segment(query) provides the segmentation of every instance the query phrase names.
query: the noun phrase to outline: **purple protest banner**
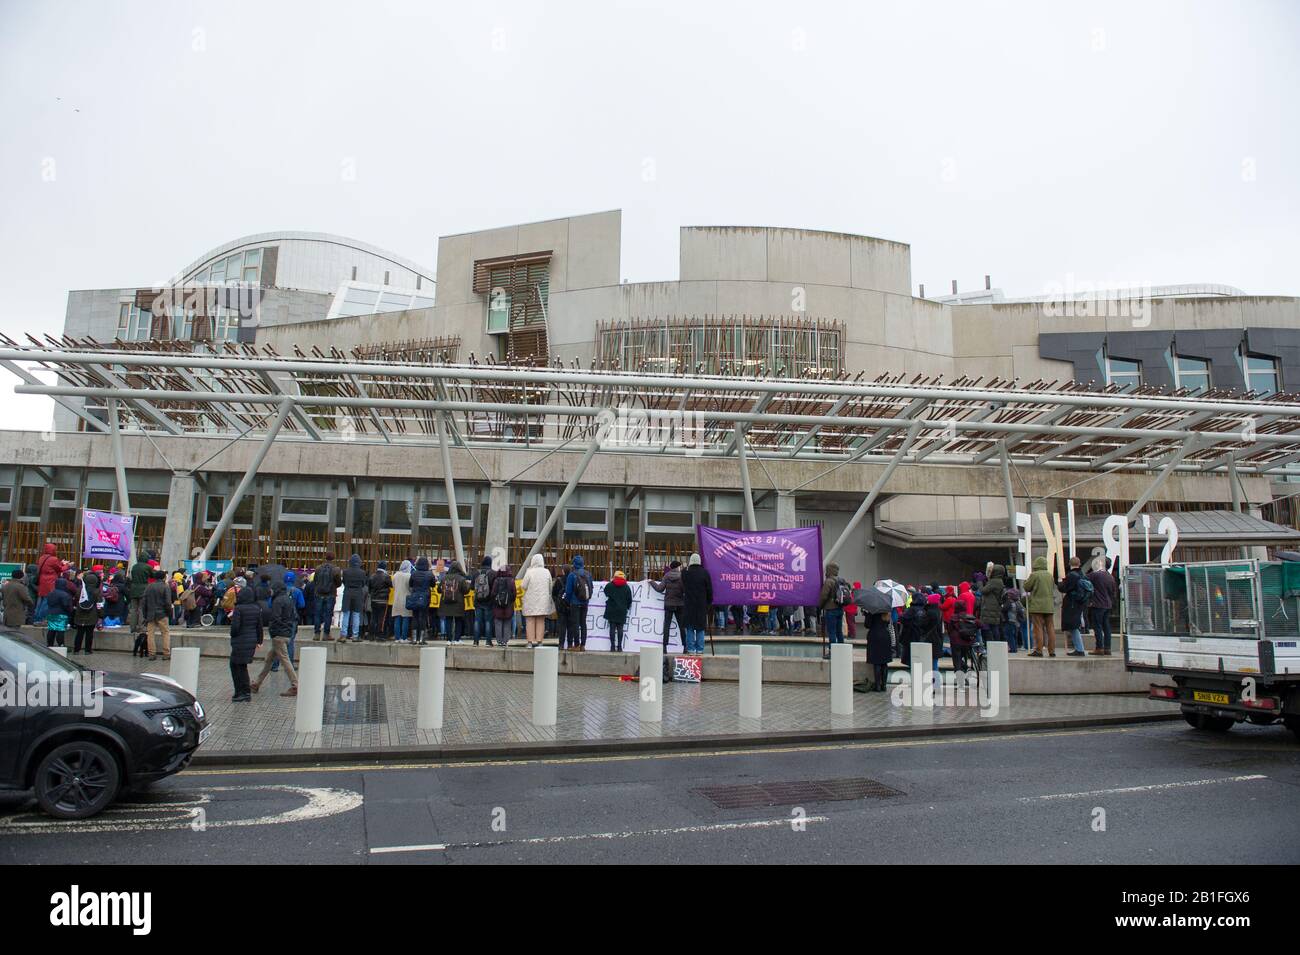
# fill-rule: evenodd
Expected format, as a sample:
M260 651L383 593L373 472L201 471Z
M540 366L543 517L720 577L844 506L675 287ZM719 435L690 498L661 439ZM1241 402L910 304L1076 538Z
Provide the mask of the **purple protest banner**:
M740 533L697 524L697 532L703 565L712 578L714 603L720 605L811 606L818 603L822 581L821 526Z
M129 561L133 537L134 520L133 516L85 509L83 513L83 525L84 539L83 556L109 561Z

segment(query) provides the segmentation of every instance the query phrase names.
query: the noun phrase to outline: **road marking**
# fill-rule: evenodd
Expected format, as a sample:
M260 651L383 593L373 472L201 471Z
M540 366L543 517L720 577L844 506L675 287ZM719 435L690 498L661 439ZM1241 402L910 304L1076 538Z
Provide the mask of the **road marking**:
M1067 799L1146 792L1153 792L1181 788L1196 787L1224 783L1251 781L1267 779L1267 775L1257 774L1215 778L1138 786L1059 794L1054 794L1019 798L1019 802L1030 802Z
M651 836L712 833L781 827L796 824L828 822L830 817L823 816L793 817L789 818L642 830L549 836L512 840L402 846L376 847L369 849L371 854L451 850L526 845L545 845L588 840L617 840Z
M1133 732L1134 727L1107 727L1103 728L1048 732L1033 731L982 736L961 736L834 744L810 744L795 746L624 754L619 755L477 760L452 760L422 763L405 762L273 767L206 769L187 768L179 778L204 776L344 772L368 772L390 770L417 770L601 763L648 760L768 755L839 750L858 750L975 743ZM285 755L292 756L293 750L286 750Z
M288 785L258 785L254 786L219 786L178 792L173 800L110 807L105 813L87 820L56 820L37 812L0 818L0 834L32 834L117 833L149 831L196 829L196 820L202 819L200 831L218 828L255 826L316 820L346 812L361 806L364 799L360 793L347 789L301 787ZM227 792L263 792L267 791L284 793L305 799L303 804L289 810L268 815L237 819L209 819L212 802L209 794ZM131 816L133 812L147 810L165 813L157 817L141 819ZM114 813L122 818L107 818Z

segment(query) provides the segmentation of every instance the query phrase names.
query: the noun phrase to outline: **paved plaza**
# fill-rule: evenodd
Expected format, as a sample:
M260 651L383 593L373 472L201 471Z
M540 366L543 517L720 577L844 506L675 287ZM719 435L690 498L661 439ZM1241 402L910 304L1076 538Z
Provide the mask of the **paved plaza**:
M384 750L394 747L484 746L528 743L777 734L815 731L924 728L957 724L984 724L991 728L1045 721L1084 721L1127 715L1168 716L1175 712L1170 706L1130 695L1101 694L1014 697L1009 711L985 717L976 706L946 706L929 710L893 705L889 693L854 693L854 715L831 716L829 686L764 685L761 721L738 716L738 684L730 682L667 683L661 724L640 722L637 684L612 677L560 677L557 724L541 728L531 722L532 674L447 671L444 728L432 732L416 728L418 669L330 664L327 669L325 725L320 733L302 734L295 732L295 700L278 696L289 685L284 675L274 674L250 703L232 704L228 664L221 659L203 658L200 667L199 695L213 723L213 732L199 753L332 749ZM165 661L148 662L123 653L96 653L94 664L112 670L167 673ZM350 701L335 699L347 687L354 688ZM261 666L260 657L250 669L255 678Z

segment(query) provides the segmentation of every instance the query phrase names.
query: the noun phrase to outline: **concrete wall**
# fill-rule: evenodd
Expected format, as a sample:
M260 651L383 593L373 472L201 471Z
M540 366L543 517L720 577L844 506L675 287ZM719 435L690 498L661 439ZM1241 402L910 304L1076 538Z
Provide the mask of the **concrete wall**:
M486 334L487 297L473 291L473 265L477 260L551 250L548 317L552 351L560 350L567 356L590 352L596 319L610 317L620 279L621 211L612 211L439 238L437 278L438 292L431 335L460 335L466 353L496 354L496 336Z
M295 344L307 355L314 344L326 352L331 345L348 354L356 346L388 342L397 342L429 338L434 319L434 308L425 308L388 313L289 323L273 323L259 327L256 340L258 346L269 345L282 355L292 355ZM462 348L461 357L466 358L469 353Z

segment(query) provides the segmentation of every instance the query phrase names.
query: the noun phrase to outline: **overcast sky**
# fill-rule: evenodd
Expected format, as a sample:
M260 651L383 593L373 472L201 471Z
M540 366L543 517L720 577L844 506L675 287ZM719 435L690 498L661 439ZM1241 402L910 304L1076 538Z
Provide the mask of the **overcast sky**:
M439 235L608 209L623 209L622 274L633 282L677 277L677 229L683 225L778 225L861 233L911 243L913 279L933 293L981 286L985 273L1010 294L1034 294L1069 282L1116 286L1217 281L1257 294L1300 294L1300 108L1300 2L1241 2L667 3L89 2L0 0L0 329L11 335L61 331L68 289L152 285L225 240L265 230L311 230L350 235L434 267ZM48 401L13 397L8 375L0 385L0 428L43 427Z

